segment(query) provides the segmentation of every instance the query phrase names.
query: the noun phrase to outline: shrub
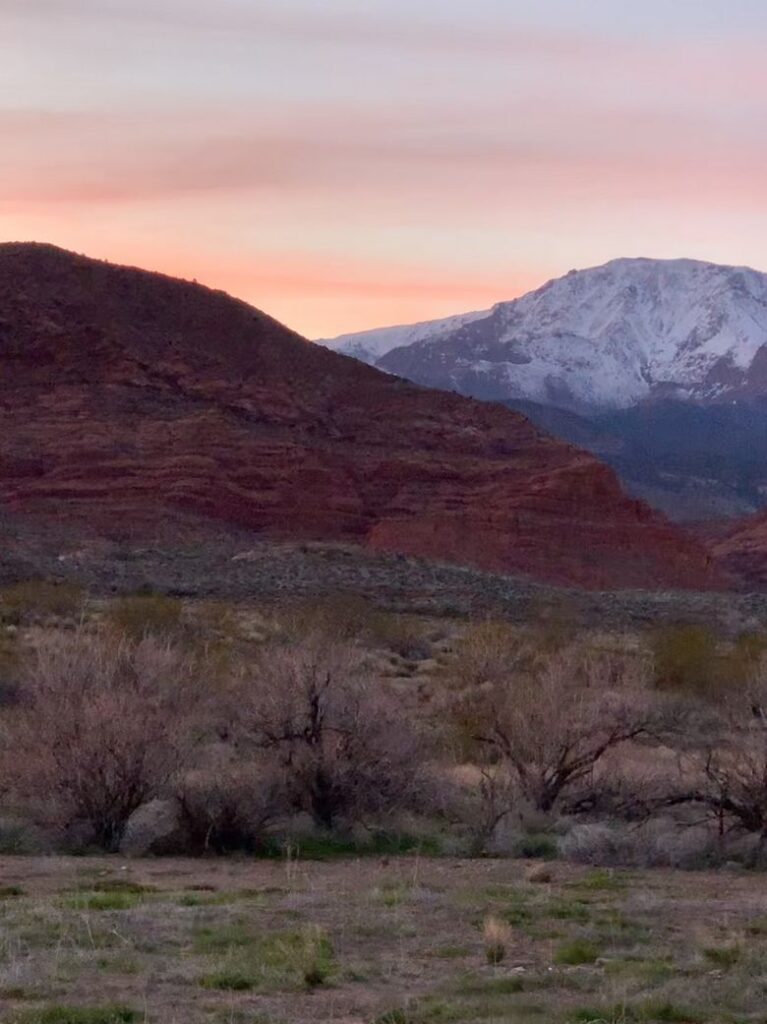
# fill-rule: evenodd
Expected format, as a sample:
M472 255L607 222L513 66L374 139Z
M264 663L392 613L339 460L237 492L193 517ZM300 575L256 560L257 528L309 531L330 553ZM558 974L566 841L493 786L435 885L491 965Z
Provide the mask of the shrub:
M687 625L661 629L652 636L651 645L654 663L654 682L658 689L684 692L701 695L710 694L720 682L721 676L717 639L709 630L701 626Z
M555 954L555 964L569 966L575 966L594 963L600 957L600 950L592 941L581 938L577 938L566 942L559 946Z
M370 629L370 625L378 613L374 605L362 596L351 594L333 594L305 603L294 605L282 619L282 627L285 638L290 642L302 643L309 638L323 637L333 643L348 642L358 639Z
M196 682L187 661L174 650L153 640L115 642L79 634L49 637L43 640L23 668L21 705L10 724L9 748L24 752L23 763L18 764L14 780L17 790L43 806L65 830L84 828L87 840L107 850L116 850L129 817L141 804L155 796L180 768L188 751L190 711L196 700Z
M18 697L19 646L14 632L10 633L0 627L0 707L14 704Z
M268 848L270 824L288 808L285 787L273 764L263 757L249 763L214 767L188 775L178 784L177 795L185 831L188 835L191 853L213 852L220 854L235 852L259 853Z
M85 593L81 587L68 583L57 583L40 580L34 580L16 583L0 590L0 622L13 625L25 624L50 617L69 617L78 616L82 611L85 599Z
M654 716L641 690L641 669L637 664L595 655L578 647L570 647L538 660L535 655L517 650L515 663L505 662L506 668L491 660L491 670L470 678L454 704L461 728L470 729L473 741L486 757L503 762L514 775L521 795L537 810L549 812L568 788L591 781L596 766L608 751L646 734Z
M762 862L767 848L767 683L758 671L749 684L723 692L696 747L685 750L683 777L690 787L676 796L677 802L689 801L708 810L722 837L733 828L760 837L753 854L753 862Z
M667 867L685 869L700 869L712 866L722 859L712 830L704 826L691 827L667 817L649 819L640 826L630 826L620 822L575 824L559 842L561 856L578 863L599 866L616 866L646 868L653 867Z
M488 962L493 965L500 964L505 958L512 941L513 933L511 926L505 922L494 916L489 916L484 920L482 929L485 948L485 955Z
M136 595L118 599L110 604L107 611L107 620L119 636L134 641L138 641L148 636L168 640L177 636L182 629L183 603L178 599L163 595Z
M315 636L288 647L274 645L265 650L253 674L253 682L240 688L235 708L233 729L239 733L240 741L260 754L268 751L282 776L294 809L309 813L316 824L331 830L339 819L358 821L387 814L414 804L420 796L422 759L418 736L403 719L395 702L365 674L356 649Z
M555 837L545 834L529 834L520 836L514 841L512 849L514 856L522 858L531 858L551 860L556 858L559 853L558 843Z

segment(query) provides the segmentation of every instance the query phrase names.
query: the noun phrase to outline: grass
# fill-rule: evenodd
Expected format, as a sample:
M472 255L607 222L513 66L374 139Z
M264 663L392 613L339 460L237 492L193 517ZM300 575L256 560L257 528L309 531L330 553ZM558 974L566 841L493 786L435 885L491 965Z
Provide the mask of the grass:
M704 1024L706 1017L701 1012L670 1002L655 1003L650 1001L637 1005L627 1005L621 1004L608 1008L583 1008L576 1011L570 1019L576 1024L641 1024L700 1024Z
M90 887L91 890L96 892L121 893L129 893L139 895L148 894L155 891L155 887L145 885L126 878L108 878L94 881Z
M555 838L547 834L534 833L520 836L513 842L512 851L514 856L521 858L552 860L558 856L558 846Z
M582 878L571 883L568 888L574 891L590 893L617 892L623 890L628 883L629 879L627 875L611 869L598 869L590 872Z
M141 893L130 891L117 890L81 892L65 897L62 902L67 907L74 910L87 911L125 911L135 908L143 901L144 897Z
M223 963L219 967L200 976L200 985L204 988L225 991L273 991L317 988L328 983L335 970L333 950L327 935L318 926L308 925L302 929L265 936L255 936L240 928L220 936L212 945L210 935L202 947L205 952L222 951L227 954Z
M762 971L767 959L767 900L760 875L744 876L732 883L716 873L596 872L559 863L549 886L527 884L524 865L511 860L376 859L353 857L346 860L146 860L120 873L116 859L91 857L13 863L13 883L24 897L0 900L0 1020L5 1024L105 1024L254 1024L256 1007L275 1024L304 1024L328 1018L415 1024L754 1024L764 1018ZM0 857L0 876L9 869Z
M313 834L297 837L288 843L279 842L265 847L260 856L281 859L287 854L298 859L312 861L335 860L354 856L365 857L386 857L416 854L426 857L439 857L442 853L442 848L437 837L381 832L374 832L363 839L353 837Z
M601 950L593 941L582 938L575 938L560 945L556 950L554 961L557 965L566 966L577 966L595 963L601 954Z
M19 582L3 588L0 592L0 622L7 624L17 625L51 617L73 617L81 614L85 601L85 593L81 587L68 583L55 583L43 580L31 580Z
M137 1024L141 1019L139 1012L122 1006L87 1007L55 1005L46 1008L23 1011L10 1018L9 1024Z
M6 899L24 896L24 890L20 886L14 885L0 885L0 899Z
M515 976L495 978L484 978L466 977L455 984L454 993L461 996L492 996L517 994L525 990L525 979L521 976Z
M742 954L742 948L737 945L729 945L727 946L707 947L702 950L703 955L708 962L713 966L724 969L729 969L736 965L740 959Z

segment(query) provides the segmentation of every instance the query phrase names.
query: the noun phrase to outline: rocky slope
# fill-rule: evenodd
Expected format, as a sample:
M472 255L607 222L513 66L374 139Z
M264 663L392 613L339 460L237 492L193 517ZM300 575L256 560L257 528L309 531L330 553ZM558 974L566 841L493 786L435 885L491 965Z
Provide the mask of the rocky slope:
M364 546L591 587L710 587L724 583L701 546L644 505L625 496L612 472L587 454L542 434L520 415L503 408L420 388L309 343L251 307L204 287L133 269L115 267L41 245L0 245L0 512L55 537L56 529L90 538L146 538L159 544L192 521L202 537L237 529L272 537L344 539Z
M744 584L746 589L767 590L767 510L756 515L733 521L715 523L698 531L702 542L707 546L720 569L736 577Z

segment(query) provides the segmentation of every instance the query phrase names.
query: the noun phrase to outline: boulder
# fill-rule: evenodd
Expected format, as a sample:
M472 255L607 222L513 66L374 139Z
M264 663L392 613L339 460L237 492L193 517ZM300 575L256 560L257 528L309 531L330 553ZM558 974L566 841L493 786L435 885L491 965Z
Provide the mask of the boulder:
M179 855L189 851L189 839L178 802L170 799L155 799L138 808L131 816L125 829L120 846L120 853L126 856L135 857L171 855Z

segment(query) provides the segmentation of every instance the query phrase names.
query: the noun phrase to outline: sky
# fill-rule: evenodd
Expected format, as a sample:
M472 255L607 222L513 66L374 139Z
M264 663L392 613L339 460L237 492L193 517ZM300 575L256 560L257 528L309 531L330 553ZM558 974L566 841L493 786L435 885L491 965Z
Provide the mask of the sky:
M43 240L90 255L198 280L240 296L311 338L487 308L566 272L623 256L688 257L767 268L767 3L761 0L238 0L0 0L0 240Z

